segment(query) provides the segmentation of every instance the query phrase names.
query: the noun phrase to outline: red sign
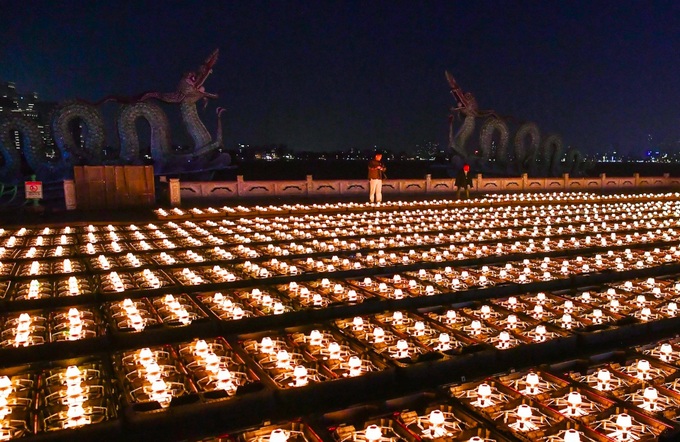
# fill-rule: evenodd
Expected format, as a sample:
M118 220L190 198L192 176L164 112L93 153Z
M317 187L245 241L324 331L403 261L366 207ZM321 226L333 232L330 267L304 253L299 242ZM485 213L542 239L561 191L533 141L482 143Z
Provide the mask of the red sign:
M25 199L43 199L43 187L41 181L25 181Z

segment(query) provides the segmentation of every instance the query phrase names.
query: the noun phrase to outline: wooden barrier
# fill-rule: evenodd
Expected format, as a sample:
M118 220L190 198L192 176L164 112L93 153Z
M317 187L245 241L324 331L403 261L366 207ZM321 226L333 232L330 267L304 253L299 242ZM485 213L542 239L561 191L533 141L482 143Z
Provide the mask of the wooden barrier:
M77 208L89 210L96 209L112 209L155 205L155 192L153 166L74 166L75 198Z

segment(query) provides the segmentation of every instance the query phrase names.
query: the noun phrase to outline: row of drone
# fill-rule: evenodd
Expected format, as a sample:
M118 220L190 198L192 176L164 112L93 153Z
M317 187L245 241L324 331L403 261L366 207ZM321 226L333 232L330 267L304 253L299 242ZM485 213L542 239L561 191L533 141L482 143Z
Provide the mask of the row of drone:
M149 432L169 439L280 442L418 441L436 439L471 441L600 441L671 440L680 430L680 342L671 337L678 328L680 295L679 238L680 202L675 194L641 197L555 194L540 196L488 198L485 204L449 202L390 203L369 212L361 205L290 206L242 208L220 215L203 208L156 223L2 228L0 236L0 440L63 434L63 440ZM198 423L185 429L181 415ZM622 342L636 344L617 352Z

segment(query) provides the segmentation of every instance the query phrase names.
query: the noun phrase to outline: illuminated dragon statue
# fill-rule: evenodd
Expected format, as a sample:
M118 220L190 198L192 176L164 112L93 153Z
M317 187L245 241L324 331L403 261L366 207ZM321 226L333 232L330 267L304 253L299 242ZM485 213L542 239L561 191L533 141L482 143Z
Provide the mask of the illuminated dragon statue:
M4 159L0 172L0 182L15 182L21 179L21 157L13 146L10 134L18 132L22 140L22 152L28 165L42 181L57 181L71 175L74 165L106 165L145 164L145 159L141 157L136 122L140 117L148 122L150 129L150 152L156 174L177 174L220 170L231 164L229 154L221 152L223 146L220 116L225 109L217 108L217 129L213 139L198 115L196 104L200 100L216 99L217 95L206 92L203 86L218 58L216 49L196 71L185 74L181 80L176 91L171 93L150 92L132 99L108 97L96 103L89 103L82 100L60 103L53 112L51 120L51 130L58 152L54 156L45 148L37 123L26 118L18 117L0 121L0 153ZM170 126L166 114L153 100L179 105L183 123L194 144L191 152L182 154L173 152L170 139ZM120 152L117 158L105 158L104 149L106 140L102 115L98 105L110 101L116 101L123 104L118 111L117 126L120 143ZM83 127L83 143L76 140L71 129L74 121L80 121Z
M575 176L583 174L585 164L579 151L570 148L563 162L563 146L561 138L555 134L547 135L542 141L538 126L531 122L519 124L512 141L512 151L508 151L510 144L510 134L509 123L515 123L514 118L499 116L494 110L480 110L473 94L462 90L450 73L446 71L446 77L457 104L451 111L449 118L449 149L453 155L452 161L457 165L464 163L471 164L474 169L484 173L492 173L500 175L515 175L527 173L533 176L557 176L567 172ZM477 146L467 147L467 142L474 132L477 122L480 118L484 120L479 131L479 142ZM495 132L498 132L498 144L492 156L492 143ZM454 132L455 120L462 120L460 127Z

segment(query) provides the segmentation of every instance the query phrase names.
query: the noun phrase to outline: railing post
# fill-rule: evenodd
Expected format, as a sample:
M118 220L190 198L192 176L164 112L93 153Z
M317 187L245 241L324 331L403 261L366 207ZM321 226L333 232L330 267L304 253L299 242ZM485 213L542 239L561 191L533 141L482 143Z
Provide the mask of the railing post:
M237 195L239 196L243 196L245 192L244 191L243 186L244 182L243 175L237 175L236 179L237 183Z
M177 178L169 178L169 197L171 206L176 207L181 205L181 195L180 180Z
M563 176L563 190L569 190L569 173L564 173Z
M307 197L313 194L314 193L313 182L313 175L306 175Z
M64 190L64 194L65 204L66 210L75 210L77 207L75 184L74 180L64 180L63 184Z
M527 173L523 173L521 177L522 179L522 191L526 191L528 187L528 175Z
M426 184L425 189L425 193L428 194L431 192L431 174L426 174L425 178Z

